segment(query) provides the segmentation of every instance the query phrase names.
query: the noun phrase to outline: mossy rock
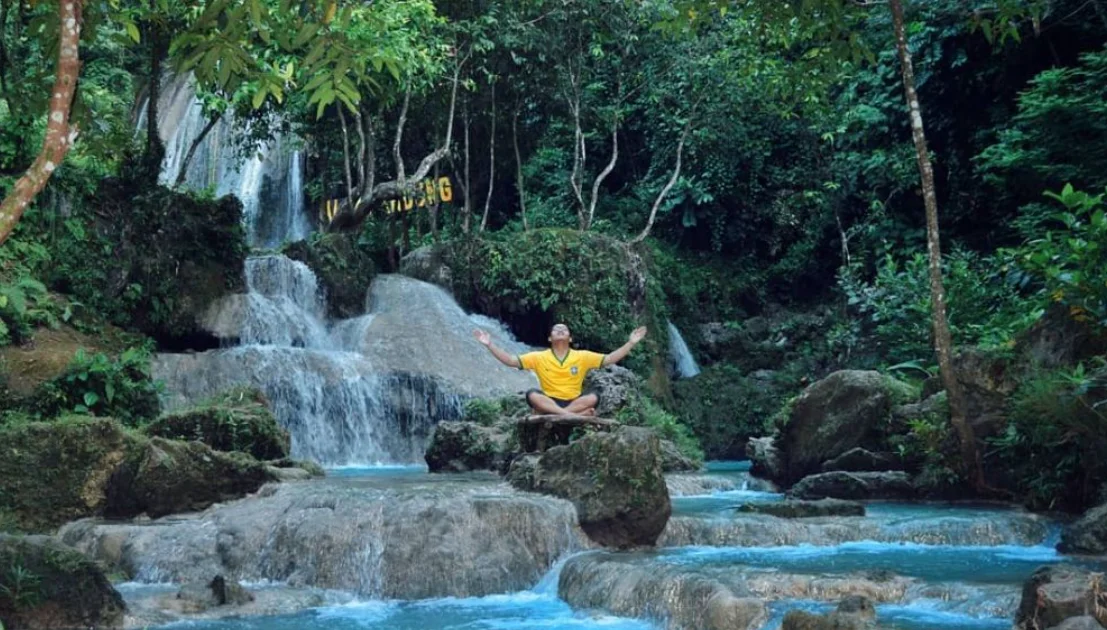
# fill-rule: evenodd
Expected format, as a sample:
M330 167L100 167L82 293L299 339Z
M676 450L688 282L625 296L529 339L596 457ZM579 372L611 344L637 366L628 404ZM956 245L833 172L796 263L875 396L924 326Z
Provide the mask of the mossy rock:
M290 437L288 432L279 426L263 393L253 388L235 388L221 394L194 408L163 415L143 430L149 436L180 440L198 440L218 451L230 452L235 451L247 453L260 460L273 460L288 457L290 450Z
M243 453L220 453L199 442L182 442L147 437L128 430L114 419L73 416L50 422L37 422L0 428L0 501L9 529L37 532L49 531L66 522L90 516L133 517L144 512L152 516L201 509L217 502L241 497L275 478L264 464Z
M214 503L235 499L257 490L265 483L277 479L264 464L243 453L219 453L199 442L183 442L154 437L143 443L141 451L118 471L114 477L110 504L105 515L125 517L132 516L145 512L151 519L170 514L204 509Z
M369 253L357 245L356 236L348 233L331 233L317 234L306 240L287 245L284 250L285 256L304 263L314 272L326 296L328 314L331 318L340 319L352 318L364 314L368 289L377 272L376 267Z
M117 468L136 451L139 440L114 420L67 417L51 423L33 423L0 428L0 502L8 511L16 527L25 531L46 531L72 520L102 513L107 505L110 482Z
M0 627L17 628L122 628L125 606L121 596L112 586L99 566L79 552L50 537L34 536L27 537L0 535Z

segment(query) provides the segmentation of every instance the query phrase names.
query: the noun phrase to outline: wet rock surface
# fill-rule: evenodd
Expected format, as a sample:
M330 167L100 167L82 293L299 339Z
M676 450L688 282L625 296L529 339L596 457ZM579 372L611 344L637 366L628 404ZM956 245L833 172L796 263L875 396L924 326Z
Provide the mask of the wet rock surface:
M865 512L864 505L856 502L833 499L822 499L815 501L789 500L781 502L759 503L750 503L737 506L737 511L741 512L765 514L782 518L806 518L836 516L864 516Z
M1100 554L1107 553L1107 504L1088 510L1082 517L1065 528L1062 533L1058 546L1058 550L1064 553L1077 553Z
M1021 601L1016 616L1016 626L1021 630L1043 630L1061 625L1071 618L1093 616L1102 624L1107 623L1107 597L1102 589L1102 575L1074 567L1057 566L1040 568L1024 584Z
M565 500L515 492L489 473L465 475L450 479L418 477L408 481L372 479L315 481L265 487L259 496L214 507L202 513L137 523L116 523L85 520L65 526L59 536L109 567L139 581L186 583L208 580L221 574L229 581L275 580L291 587L337 589L375 598L467 597L522 590L534 584L563 554L590 545L576 524L574 507Z
M425 459L430 472L465 472L475 470L501 471L506 469L518 447L514 437L505 427L493 426L484 426L471 422L443 422L436 426L425 455Z

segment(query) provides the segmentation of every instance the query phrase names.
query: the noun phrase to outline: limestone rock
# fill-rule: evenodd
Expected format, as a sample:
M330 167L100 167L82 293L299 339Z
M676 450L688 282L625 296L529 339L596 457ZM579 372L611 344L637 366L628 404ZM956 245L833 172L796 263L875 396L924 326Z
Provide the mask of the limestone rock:
M241 453L219 453L198 442L179 442L153 437L144 445L136 462L115 479L121 486L114 494L115 500L107 511L109 515L129 516L143 512L154 518L169 514L203 509L215 503L241 497L257 490L265 483L274 479L264 465Z
M865 507L860 503L827 498L815 501L787 500L782 502L762 503L751 503L738 506L737 511L742 512L766 514L783 518L803 518L833 516L865 516Z
M583 385L585 391L594 390L599 397L599 403L597 407L597 415L601 417L611 417L620 409L630 402L642 387L641 379L629 369L618 365L614 365L597 370L590 371Z
M853 473L838 471L811 475L802 479L789 491L789 495L801 499L816 499L831 498L855 500L893 499L907 499L915 496L916 490L908 475L903 471Z
M96 564L74 549L53 538L44 536L17 537L0 534L0 566L7 568L0 572L0 627L33 630L52 630L64 628L94 628L113 629L122 628L125 603ZM13 567L19 567L33 582L17 583ZM22 591L29 596L22 602L19 597L10 598L4 595Z
M875 453L858 446L822 464L822 472L842 471L855 472L869 472L891 470L897 468L897 463L892 455L887 453Z
M400 262L400 273L427 282L449 289L453 282L453 272L447 261L447 253L443 247L434 245L428 245L413 250L403 257Z
M671 515L671 504L662 471L662 460L659 440L651 430L637 427L623 427L612 433L594 433L565 446L551 448L539 457L533 476L533 489L538 492L569 499L576 507L581 528L592 540L606 546L621 548L654 545Z
M662 461L662 470L667 473L672 472L692 472L700 469L699 465L680 451L676 444L669 440L661 439L660 442Z
M430 472L464 472L474 470L489 470L500 472L506 468L516 447L515 442L511 435L494 427L483 426L472 422L442 422L437 425L425 455L425 459Z
M1104 608L1107 598L1101 589L1103 575L1078 568L1063 566L1049 566L1038 569L1024 584L1021 601L1016 616L1016 626L1021 630L1043 630L1060 625L1072 617L1095 616L1101 624L1107 621L1107 613Z
M538 462L541 456L537 454L523 454L512 460L505 478L513 487L526 491L533 491L535 488L535 476L538 466Z
M751 474L773 480L779 480L783 474L783 468L779 451L775 444L775 438L771 437L750 438L746 446L746 454L752 462Z
M819 470L822 463L857 447L862 447L879 440L881 427L887 422L894 404L907 402L907 394L897 382L875 371L844 370L836 372L806 388L795 401L788 420L775 444L781 453L784 481L792 482Z
M1057 549L1064 553L1077 553L1100 554L1107 553L1107 503L1089 510L1079 519L1065 528L1062 533Z

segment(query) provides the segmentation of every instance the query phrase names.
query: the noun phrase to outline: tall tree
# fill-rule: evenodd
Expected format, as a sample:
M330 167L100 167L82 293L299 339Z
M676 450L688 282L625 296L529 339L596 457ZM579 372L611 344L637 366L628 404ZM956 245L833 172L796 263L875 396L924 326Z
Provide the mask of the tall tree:
M77 136L77 129L69 125L70 112L80 70L79 48L83 6L83 0L58 0L58 18L59 40L54 85L49 107L46 133L42 148L37 158L0 204L0 245L6 240L29 205L46 184L52 174L61 164Z

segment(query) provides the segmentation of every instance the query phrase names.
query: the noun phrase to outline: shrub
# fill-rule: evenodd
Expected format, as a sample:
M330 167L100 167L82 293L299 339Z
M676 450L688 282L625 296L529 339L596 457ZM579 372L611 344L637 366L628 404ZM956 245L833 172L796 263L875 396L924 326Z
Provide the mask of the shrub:
M1004 434L991 440L992 450L989 454L1029 505L1035 508L1080 510L1094 504L1102 482L1107 481L1107 362L1100 358L1098 369L1087 372L1082 364L1072 369L1035 374L1024 381L1010 401L1009 423Z
M151 380L150 365L151 353L143 348L130 348L114 358L102 353L90 354L79 350L65 373L39 386L30 396L25 405L26 409L42 418L52 418L67 413L74 413L113 417L130 426L135 426L155 418L160 410L159 394L160 385Z
M655 430L659 437L672 441L682 453L698 464L704 461L704 452L696 436L688 426L682 423L678 417L662 408L656 401L642 394L635 394L632 402L621 409L615 414L615 419L624 424L628 425L649 427Z

